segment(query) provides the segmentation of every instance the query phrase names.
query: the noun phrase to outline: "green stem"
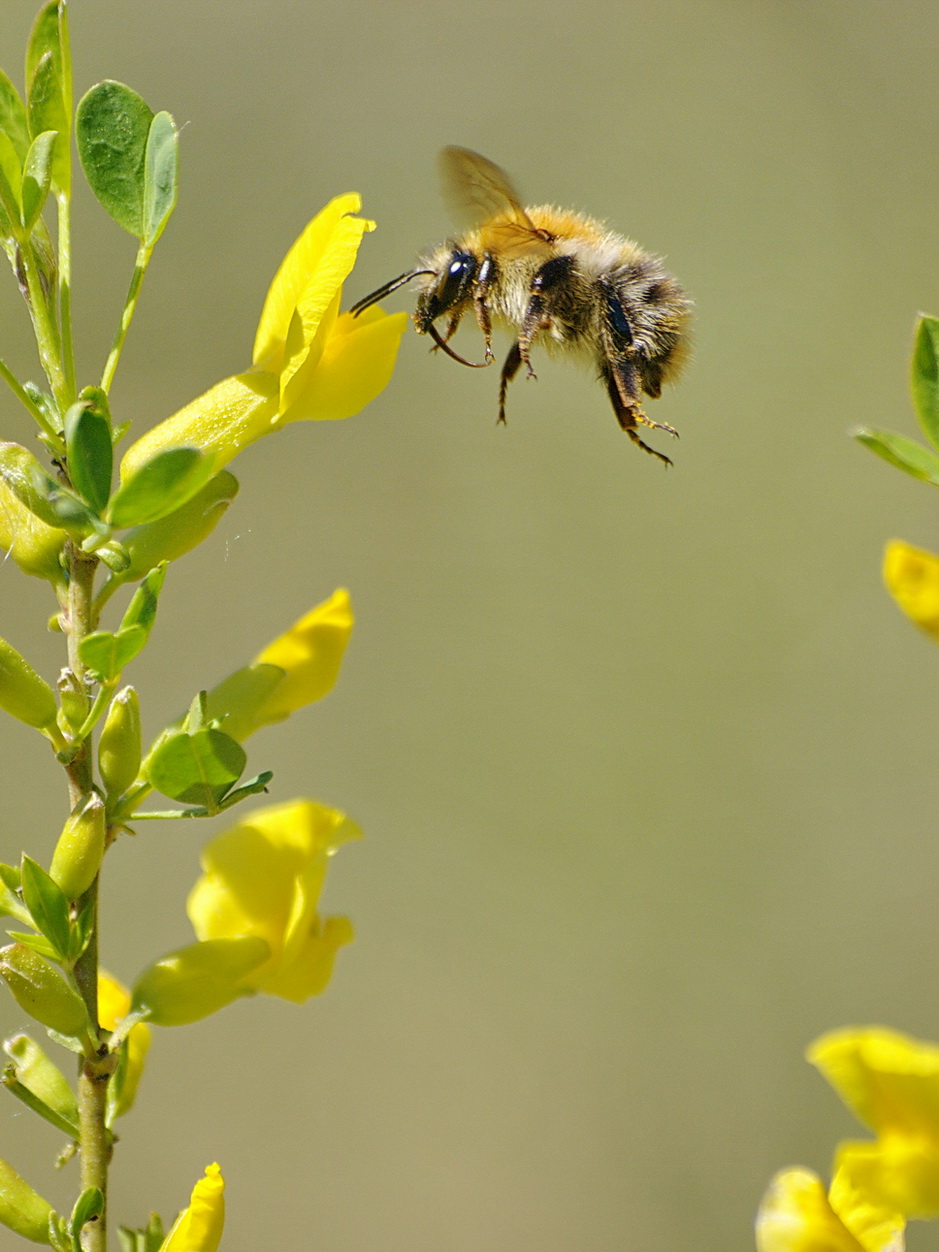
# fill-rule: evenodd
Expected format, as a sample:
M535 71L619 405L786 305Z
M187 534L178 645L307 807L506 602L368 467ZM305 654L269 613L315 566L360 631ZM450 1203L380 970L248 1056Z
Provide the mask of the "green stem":
M21 264L28 294L28 303L41 362L62 415L66 411L69 401L69 394L61 358L61 343L58 327L46 293L43 288L31 242L27 241L20 249Z
M71 312L71 234L69 197L63 193L57 195L58 211L58 279L62 350L65 380L69 403L73 402L76 396L75 367Z
M152 250L141 244L138 250L135 266L118 330L102 376L100 385L102 390L108 393L113 382L125 340L136 309L142 283Z
M80 1061L78 1082L79 1138L82 1190L97 1187L105 1198L105 1209L99 1220L86 1225L82 1234L84 1252L107 1252L107 1225L106 1202L112 1142L106 1123L108 1082L118 1059L102 1044L93 1055L86 1054ZM99 561L70 542L66 549L70 576L63 621L67 639L69 666L81 684L85 674L80 655L80 642L95 629L96 620L93 603L95 570ZM90 942L73 968L75 982L85 1002L98 1039L101 1035L98 1017L98 876L77 903L79 912L91 906ZM92 789L93 777L90 738L85 738L66 768L71 809Z

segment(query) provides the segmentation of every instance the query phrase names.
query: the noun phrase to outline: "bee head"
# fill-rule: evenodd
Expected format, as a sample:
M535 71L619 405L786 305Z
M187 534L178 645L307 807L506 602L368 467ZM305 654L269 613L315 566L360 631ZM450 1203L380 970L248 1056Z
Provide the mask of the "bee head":
M439 271L435 271L435 281L419 294L415 314L415 322L420 333L427 333L431 325L437 318L463 301L469 293L479 264L475 256L454 248L446 257Z

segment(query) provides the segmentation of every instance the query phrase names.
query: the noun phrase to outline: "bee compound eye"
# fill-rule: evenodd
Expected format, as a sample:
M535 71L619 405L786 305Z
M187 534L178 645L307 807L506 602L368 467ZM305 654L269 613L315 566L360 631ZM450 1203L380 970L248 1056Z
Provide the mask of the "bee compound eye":
M471 254L454 250L441 275L435 293L435 300L438 315L462 299L477 270L477 259Z

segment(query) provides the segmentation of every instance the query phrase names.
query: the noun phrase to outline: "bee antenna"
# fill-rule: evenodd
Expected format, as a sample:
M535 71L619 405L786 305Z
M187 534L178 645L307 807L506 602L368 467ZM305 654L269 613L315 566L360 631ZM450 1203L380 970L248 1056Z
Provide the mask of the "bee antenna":
M475 363L469 362L457 354L440 335L435 326L432 323L428 325L428 331L435 343L436 347L441 349L451 358L460 363L471 368L484 368L488 366L489 362Z
M435 271L424 269L416 269L404 273L360 300L348 310L353 316L357 316L367 308L380 301L402 286L407 284L416 277L435 273Z

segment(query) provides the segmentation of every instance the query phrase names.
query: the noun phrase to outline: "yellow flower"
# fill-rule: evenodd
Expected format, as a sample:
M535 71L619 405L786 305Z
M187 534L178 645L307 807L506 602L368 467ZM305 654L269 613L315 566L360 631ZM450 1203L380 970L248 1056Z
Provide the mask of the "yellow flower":
M285 719L292 712L324 697L335 684L354 620L349 595L344 589L339 589L328 599L308 612L285 633L266 646L250 665L238 670L208 694L207 715L220 721L221 729L240 742L262 727Z
M120 471L124 481L157 453L170 447L191 446L212 457L216 472L252 441L293 421L342 419L358 412L380 393L389 382L407 319L404 313L389 316L373 308L358 317L339 313L343 282L351 272L363 233L374 229L374 223L355 216L361 204L359 195L352 193L335 198L311 221L286 256L268 292L256 336L252 369L224 380L143 436L125 454Z
M180 1213L158 1252L216 1252L221 1238L224 1222L224 1183L218 1163L214 1163L205 1169L205 1177L198 1181L192 1191L189 1206Z
M898 1215L871 1203L868 1197L858 1192L839 1170L828 1195L819 1176L808 1169L798 1167L781 1170L773 1179L762 1200L756 1221L756 1241L758 1252L902 1252L904 1223Z
M894 540L886 545L883 569L883 578L888 590L902 611L917 625L933 637L939 639L939 557L927 551L898 540Z
M850 1028L829 1033L816 1041L806 1053L858 1118L875 1132L877 1140L843 1142L838 1151L838 1170L856 1188L878 1203L913 1219L939 1217L939 1048L884 1028L872 1027L861 1029Z
M204 874L195 885L187 901L188 914L199 940L250 935L263 938L271 948L271 958L244 977L244 988L280 996L298 1004L326 989L338 948L352 939L352 926L346 917L324 918L316 911L329 857L342 843L361 837L361 832L344 814L312 801L296 801L264 809L213 839L204 849L201 861Z
M130 1030L125 1043L126 1060L122 1060L118 1073L109 1085L109 1101L113 1101L109 1121L128 1112L133 1105L151 1041L151 1030L145 1023L139 1023ZM130 994L122 984L104 971L100 969L98 983L98 1013L100 1025L106 1030L113 1031L130 1010Z

